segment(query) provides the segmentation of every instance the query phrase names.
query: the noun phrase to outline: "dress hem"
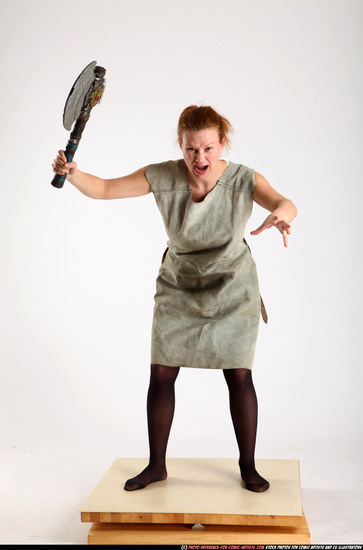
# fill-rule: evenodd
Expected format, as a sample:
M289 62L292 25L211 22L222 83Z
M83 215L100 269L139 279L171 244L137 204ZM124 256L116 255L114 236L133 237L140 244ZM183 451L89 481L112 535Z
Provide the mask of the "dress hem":
M252 372L252 366L247 367L247 366L225 367L206 367L190 365L168 365L164 363L166 362L151 361L151 365L157 365L169 367L174 368L190 368L206 370L229 370L242 369L251 370Z

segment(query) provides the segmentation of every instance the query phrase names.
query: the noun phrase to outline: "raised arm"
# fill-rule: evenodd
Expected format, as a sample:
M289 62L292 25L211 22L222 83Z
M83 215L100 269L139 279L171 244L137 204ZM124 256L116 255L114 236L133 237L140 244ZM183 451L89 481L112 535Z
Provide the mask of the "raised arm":
M67 174L67 180L73 185L82 193L90 198L107 200L107 199L130 198L145 195L151 192L151 188L145 176L146 166L129 175L122 177L111 179L103 179L93 175L82 172L78 169L77 163L73 162L67 162L64 151L60 150L53 164L53 169L55 173L62 174Z
M284 246L288 246L288 236L291 232L291 227L290 222L296 217L297 213L296 207L292 201L286 198L276 191L262 175L256 172L255 175L255 188L253 194L253 198L255 202L264 208L272 212L258 228L250 233L253 235L257 235L263 231L274 226L280 231L283 236Z

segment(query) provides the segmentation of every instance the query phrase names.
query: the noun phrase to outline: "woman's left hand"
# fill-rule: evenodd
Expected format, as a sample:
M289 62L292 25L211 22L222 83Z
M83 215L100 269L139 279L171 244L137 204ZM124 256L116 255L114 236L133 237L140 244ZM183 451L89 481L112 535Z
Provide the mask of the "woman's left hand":
M265 220L258 228L250 233L252 235L257 235L266 229L273 227L277 228L283 236L284 247L288 247L288 236L291 232L291 225L284 219L275 214L271 213Z

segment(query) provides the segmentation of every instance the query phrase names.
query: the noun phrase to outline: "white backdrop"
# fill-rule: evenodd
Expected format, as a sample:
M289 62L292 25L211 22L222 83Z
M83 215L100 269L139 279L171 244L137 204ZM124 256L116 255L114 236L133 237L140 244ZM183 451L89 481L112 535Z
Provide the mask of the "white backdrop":
M205 1L87 0L0 0L1 38L1 320L1 444L4 449L46 450L69 453L80 451L88 461L91 452L107 452L111 457L148 456L145 404L149 373L151 326L155 280L167 239L154 196L105 202L88 199L67 183L61 191L51 187L51 164L59 148L64 148L69 135L61 124L65 99L76 76L93 59L106 68L107 84L102 104L93 110L75 158L82 170L104 177L122 176L144 165L181 156L176 144L176 123L182 108L197 101L212 105L229 118L236 130L229 159L255 168L299 207L288 249L284 249L279 233L273 230L254 237L246 235L258 267L261 290L270 318L268 326L261 325L253 373L259 400L258 458L304 458L303 478L316 471L321 456L331 459L338 448L358 458L362 450L361 346L362 208L362 2L358 0L245 0ZM177 405L168 456L238 456L229 413L227 390L221 372L183 369L177 381ZM255 229L268 214L256 205L247 231Z

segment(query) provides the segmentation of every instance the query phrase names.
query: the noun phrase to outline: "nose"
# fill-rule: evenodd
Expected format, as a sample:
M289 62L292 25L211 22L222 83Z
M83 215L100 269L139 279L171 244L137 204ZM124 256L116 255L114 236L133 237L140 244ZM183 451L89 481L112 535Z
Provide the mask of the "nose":
M196 158L196 160L198 164L202 164L202 160L204 159L204 155L203 151L197 151L195 156Z

